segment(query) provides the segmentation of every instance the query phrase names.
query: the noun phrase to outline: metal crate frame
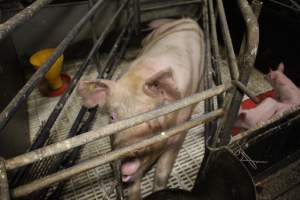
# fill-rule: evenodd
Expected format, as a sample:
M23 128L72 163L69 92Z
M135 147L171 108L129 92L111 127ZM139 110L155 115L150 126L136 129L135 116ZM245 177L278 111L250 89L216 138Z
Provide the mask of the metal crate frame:
M254 0L251 7L247 0L237 0L240 9L246 26L245 40L242 44L240 53L237 59L233 49L222 0L213 1L209 0L177 1L173 3L147 9L153 10L190 4L202 4L203 24L207 46L205 60L207 67L212 66L214 72L211 77L207 73L205 84L205 91L183 99L158 109L107 125L97 130L88 132L90 123L95 116L96 109L88 110L84 107L81 108L66 140L45 146L45 142L49 136L49 132L83 73L92 59L97 56L96 52L100 47L110 31L124 11L126 15L126 23L120 33L104 65L99 70L99 77L111 78L115 68L125 51L133 31L137 34L141 31L140 26L140 19L142 11L139 0L124 0L105 29L99 37L93 32L94 45L86 59L75 74L68 89L60 99L45 124L41 127L36 140L28 152L12 158L0 160L0 199L6 199L22 197L36 191L46 188L55 183L63 181L73 176L105 163L112 162L131 151L166 139L183 130L187 130L205 122L205 129L207 133L216 132L212 139L212 146L221 145L228 145L232 126L237 114L243 95L246 94L256 102L258 101L246 87L256 56L258 45L258 27L256 14L258 14L261 6L261 2ZM71 150L78 153L80 147L97 139L108 136L125 129L200 101L205 101L205 114L197 118L150 138L128 147L116 150L65 169L49 174L44 177L22 185L18 185L18 180L22 178L28 166L37 161ZM64 51L84 25L92 20L93 16L100 7L104 6L104 0L93 1L89 0L91 8L81 20L77 23L56 48L54 53L30 79L18 93L0 115L0 132L4 128L20 106L27 98L55 61ZM15 30L19 26L29 19L43 7L51 2L51 0L36 0L33 4L0 25L0 40L2 40ZM228 83L221 83L219 67L220 59L216 30L216 13L218 14L229 63L230 72L232 81ZM288 118L299 114L299 107L285 113L280 119L271 120L258 128L260 129L246 131L233 139L232 148L236 144L240 144L256 134L256 130L260 130L265 127L270 127L274 121ZM12 182L8 183L6 172L18 169ZM217 95L218 105L215 110L212 100ZM88 112L89 120L82 120ZM219 118L219 125L215 122L207 123ZM122 195L120 187L117 194ZM212 78L216 86L212 87ZM225 98L223 92L227 92Z

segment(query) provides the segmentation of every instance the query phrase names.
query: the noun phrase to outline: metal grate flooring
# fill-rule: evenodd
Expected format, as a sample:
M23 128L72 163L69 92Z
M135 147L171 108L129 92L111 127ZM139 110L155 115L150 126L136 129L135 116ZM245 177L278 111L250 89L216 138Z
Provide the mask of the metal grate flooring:
M114 191L115 183L113 179L113 174L109 164L105 164L96 168L83 173L72 178L67 182L61 195L60 199L74 199L78 200L89 199L117 199ZM203 125L190 130L187 136L177 159L170 178L168 186L184 189L191 189L204 154ZM29 128L32 142L35 136L44 120L46 120L59 98L48 98L41 96L38 90L34 90L28 100ZM80 98L73 92L64 109L59 118L51 130L51 135L47 144L63 140L66 136L81 106ZM85 160L110 151L110 147L109 138L104 138L88 144L81 150L81 155L78 162ZM252 75L249 86L256 94L271 88L264 80L262 74L255 70ZM143 179L142 186L142 195L145 196L151 193L152 187L153 174L154 170L152 168ZM104 113L98 111L97 118L92 129L96 129L106 124L108 120ZM78 67L80 62L67 63L64 67L64 72L72 76ZM81 79L87 80L96 78L97 74L95 66L91 65ZM45 166L50 165L44 161L39 164L35 165L35 177L42 176ZM226 66L226 62L224 61L224 67L221 68L223 80L228 80L229 73ZM199 104L196 114L201 114L203 109L203 103Z

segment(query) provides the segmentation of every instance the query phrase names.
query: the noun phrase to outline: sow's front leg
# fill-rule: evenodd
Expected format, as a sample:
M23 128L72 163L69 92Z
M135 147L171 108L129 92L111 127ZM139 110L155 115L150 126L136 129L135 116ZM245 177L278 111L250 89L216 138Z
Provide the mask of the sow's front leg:
M177 156L186 135L186 132L182 132L178 134L180 135L175 136L175 138L171 138L171 140L176 140L176 142L173 142L168 146L166 151L162 154L157 163L157 166L155 171L154 184L153 191L158 191L163 189L167 187L168 180Z

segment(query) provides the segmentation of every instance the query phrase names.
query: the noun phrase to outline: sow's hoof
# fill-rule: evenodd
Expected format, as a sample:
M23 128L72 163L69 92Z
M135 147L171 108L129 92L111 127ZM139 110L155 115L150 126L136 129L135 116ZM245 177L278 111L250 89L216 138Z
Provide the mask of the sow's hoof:
M196 200L203 199L197 193L193 193L185 190L177 189L165 189L151 194L145 198L143 199L146 200Z

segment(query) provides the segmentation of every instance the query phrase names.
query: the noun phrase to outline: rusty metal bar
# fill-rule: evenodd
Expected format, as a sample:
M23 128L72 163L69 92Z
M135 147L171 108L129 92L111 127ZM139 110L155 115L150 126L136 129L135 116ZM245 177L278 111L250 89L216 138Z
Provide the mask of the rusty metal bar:
M238 4L242 13L243 18L245 22L247 29L247 45L246 43L247 48L244 54L243 59L240 59L241 71L240 76L238 80L246 86L248 82L249 77L254 64L257 52L259 39L259 30L257 20L247 0L238 0ZM220 136L220 141L221 145L226 145L229 143L231 135L231 131L235 122L242 99L244 94L236 88L234 88L233 95L229 108L224 117L222 125L219 132Z
M5 164L8 171L34 162L42 159L74 148L88 143L106 136L112 135L114 133L139 124L145 121L150 120L185 107L196 103L212 97L226 91L232 87L232 83L225 83L225 84L218 86L208 90L201 93L198 93L167 105L161 108L148 112L140 114L134 117L122 120L115 123L110 124L104 127L97 130L88 132L78 136L56 143L47 146L15 157L7 160Z
M69 178L73 176L98 166L126 156L129 153L136 151L140 149L163 141L183 131L197 126L205 122L210 121L223 115L223 109L218 109L218 110L205 114L198 118L189 121L167 131L161 132L154 136L150 138L134 144L130 146L119 149L108 153L81 163L73 167L66 169L32 182L28 184L15 188L12 192L12 196L15 198L24 196L29 194L35 191L49 186L55 183Z
M209 13L210 23L211 38L212 56L212 65L214 70L214 74L215 84L218 85L222 84L222 80L220 70L221 63L221 59L220 54L217 34L216 27L216 19L213 2L214 1L210 0L208 2ZM221 94L217 96L218 109L219 108L221 108L223 104L224 100L224 98L223 94Z
M2 40L6 37L19 26L21 25L31 18L40 10L46 5L52 2L54 0L36 0L36 1L18 13L9 19L5 22L1 24L0 25L0 40Z
M201 3L204 1L202 0L184 0L186 1L173 2L171 3L158 6L146 7L143 8L142 6L141 11L143 12L152 11L154 10L163 9L179 6L187 5L192 4Z
M8 182L7 177L5 165L5 160L2 158L0 158L0 199L3 200L10 200L10 195Z
M260 13L260 12L263 4L264 3L259 0L253 0L251 3L251 7L255 16L256 16L258 20ZM246 36L244 35L242 40L240 49L239 54L239 56L243 56L245 49L246 42L246 38L245 38Z
M247 88L244 84L239 81L235 80L233 80L233 84L236 86L246 94L254 103L258 104L260 102L259 100L253 92Z
M41 80L51 67L72 41L78 34L79 32L86 23L94 14L100 7L105 0L99 0L75 26L71 30L67 35L57 47L52 55L34 74L26 83L17 94L5 108L0 115L0 133L11 118L15 113L20 106L27 98L31 93L36 86L39 80ZM123 2L126 3L129 1L127 0Z

